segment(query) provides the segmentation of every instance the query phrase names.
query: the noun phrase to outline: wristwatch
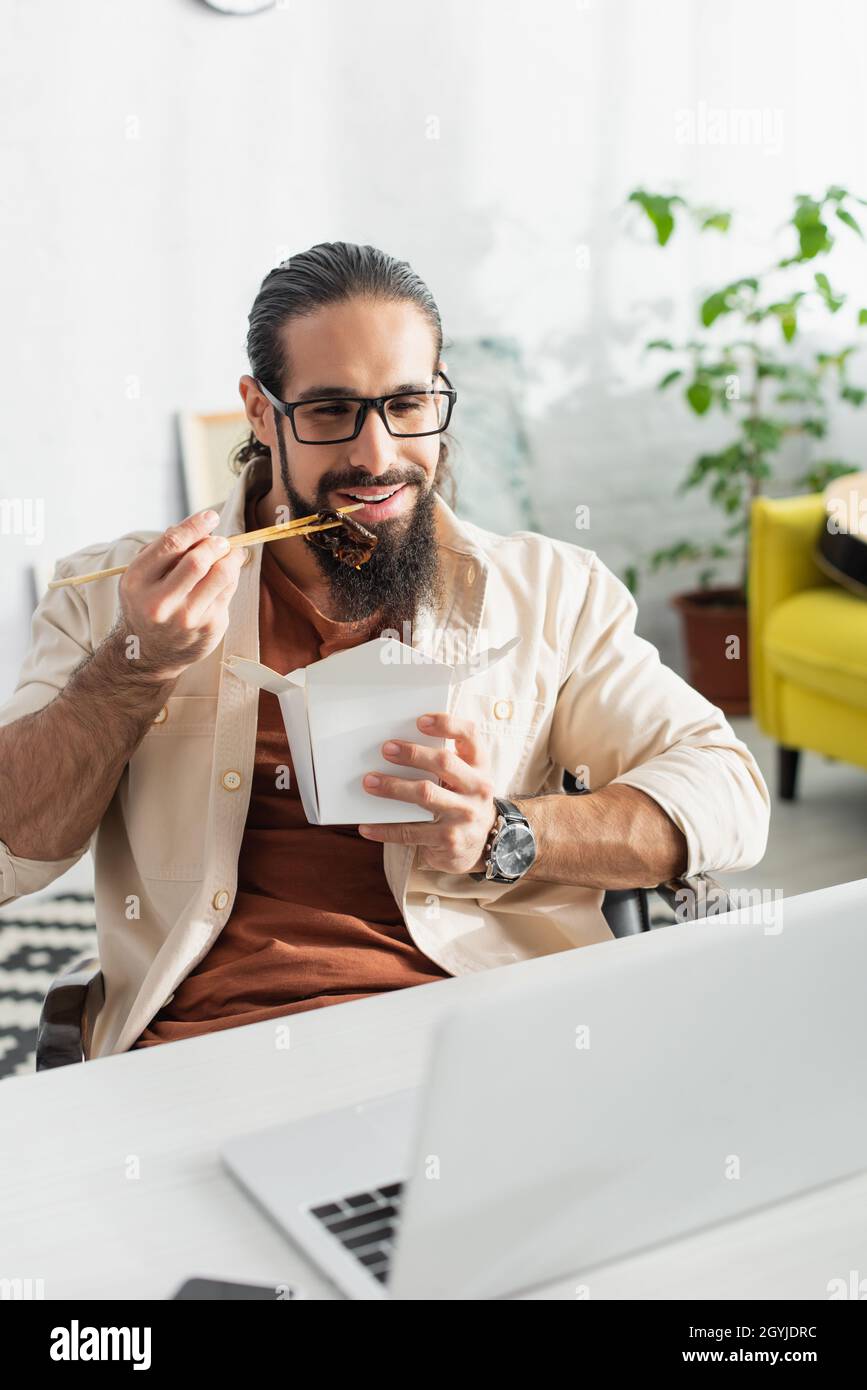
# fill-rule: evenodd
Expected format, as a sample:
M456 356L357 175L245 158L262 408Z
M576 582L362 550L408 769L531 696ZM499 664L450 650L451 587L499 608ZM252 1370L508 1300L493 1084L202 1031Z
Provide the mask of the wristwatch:
M493 797L498 813L497 819L491 830L485 846L486 866L484 871L470 873L471 879L508 883L515 882L525 874L535 861L537 849L533 832L526 817L511 801Z

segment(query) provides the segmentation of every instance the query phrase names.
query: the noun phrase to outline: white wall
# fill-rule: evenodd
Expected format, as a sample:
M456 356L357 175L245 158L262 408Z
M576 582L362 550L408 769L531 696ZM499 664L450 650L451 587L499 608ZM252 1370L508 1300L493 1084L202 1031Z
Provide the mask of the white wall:
M867 140L863 115L867 18L858 0L727 0L537 0L471 0L292 3L248 19L223 17L193 0L0 0L4 41L0 48L2 287L0 497L44 499L46 557L144 525L160 530L183 514L173 421L177 409L227 408L235 403L249 305L266 270L289 253L323 239L369 240L411 261L433 288L450 337L499 331L520 336L531 368L530 422L539 513L545 530L596 548L617 570L645 546L712 522L698 502L667 520L664 510L687 462L714 434L650 388L657 372L637 351L645 336L677 325L686 292L768 258L762 236L787 214L791 194L841 182L867 195ZM624 195L637 184L672 186L744 211L747 239L731 245L694 240L683 258L637 242L620 214ZM30 597L25 571L35 552L21 536L0 534L0 700L12 691L28 636ZM782 113L783 145L724 147L677 142L674 113L701 103ZM647 589L642 628L676 660L675 628L662 599L672 577ZM860 450L858 418L850 415L824 453ZM591 504L591 532L570 528L577 503ZM865 265L852 254L846 287ZM589 268L579 267L578 247L588 248Z

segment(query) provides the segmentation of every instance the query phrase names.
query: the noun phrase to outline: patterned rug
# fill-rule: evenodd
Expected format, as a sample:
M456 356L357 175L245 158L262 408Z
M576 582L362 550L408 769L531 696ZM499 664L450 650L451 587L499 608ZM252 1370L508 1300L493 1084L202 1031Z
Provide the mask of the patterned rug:
M0 909L0 1078L31 1073L35 1070L35 1049L37 1026L43 1000L51 982L64 966L79 956L96 952L94 897L87 894L62 893L49 898L34 899L24 898Z

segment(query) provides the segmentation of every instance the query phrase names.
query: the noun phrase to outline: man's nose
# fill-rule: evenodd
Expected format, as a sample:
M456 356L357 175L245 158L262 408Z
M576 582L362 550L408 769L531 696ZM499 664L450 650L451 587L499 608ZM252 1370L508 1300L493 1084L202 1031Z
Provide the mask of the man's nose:
M369 410L358 437L349 444L349 461L353 466L364 469L373 475L378 476L387 470L396 460L396 441L389 433L383 421L375 410Z

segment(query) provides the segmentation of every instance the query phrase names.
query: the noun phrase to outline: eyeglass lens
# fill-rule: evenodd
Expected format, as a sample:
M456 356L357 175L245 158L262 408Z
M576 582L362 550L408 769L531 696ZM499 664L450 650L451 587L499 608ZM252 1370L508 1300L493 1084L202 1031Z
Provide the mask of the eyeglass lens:
M301 442L337 442L351 437L354 431L359 409L358 402L347 397L306 403L296 407L294 414L295 429ZM384 406L388 430L395 436L441 432L448 414L449 397L441 392L414 395L401 395L387 399Z

